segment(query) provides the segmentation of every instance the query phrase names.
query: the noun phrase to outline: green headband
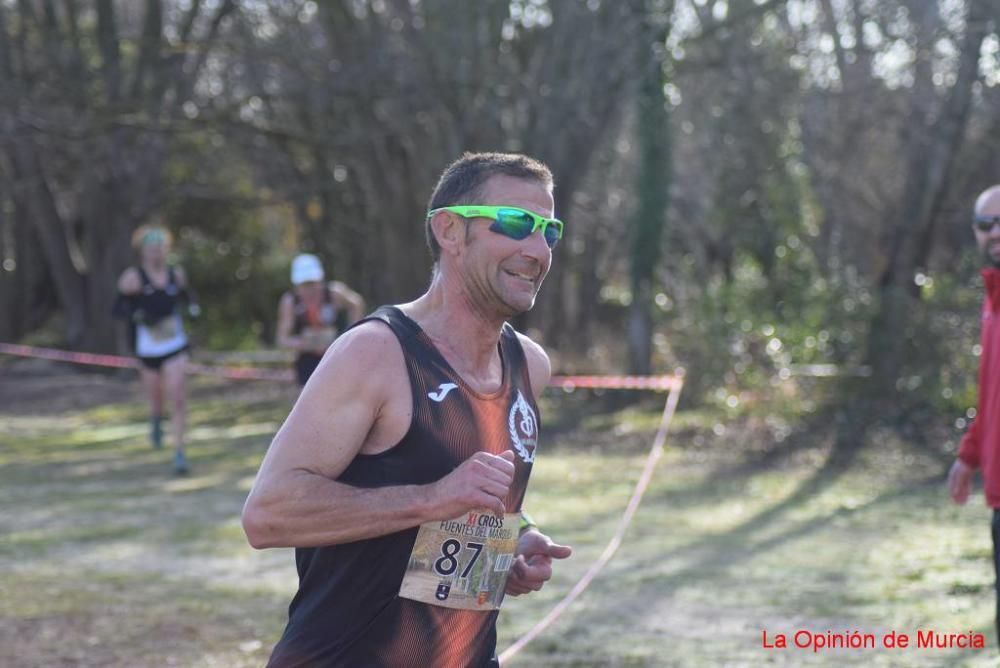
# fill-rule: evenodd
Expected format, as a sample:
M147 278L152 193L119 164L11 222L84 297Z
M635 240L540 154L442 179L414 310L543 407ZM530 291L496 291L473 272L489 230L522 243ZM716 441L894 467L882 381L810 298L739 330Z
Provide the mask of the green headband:
M161 230L153 229L155 230L150 230L143 235L141 242L141 246L167 243L166 242L167 238L165 233Z

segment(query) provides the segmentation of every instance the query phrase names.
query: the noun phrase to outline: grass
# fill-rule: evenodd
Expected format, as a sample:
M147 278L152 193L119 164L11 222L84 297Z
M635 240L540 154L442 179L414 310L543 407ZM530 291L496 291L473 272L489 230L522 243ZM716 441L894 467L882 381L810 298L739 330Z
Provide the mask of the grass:
M989 513L978 496L966 509L951 506L943 492L944 461L883 436L845 470L828 467L824 433L795 434L790 419L707 412L680 412L664 458L626 540L610 565L565 615L510 662L512 666L842 666L984 666L996 663ZM198 381L191 404L191 476L172 477L169 452L149 449L137 383L102 379L90 400L67 407L40 400L0 408L0 649L0 666L260 666L280 634L296 583L291 550L252 551L246 544L237 518L258 463L293 399L288 387ZM661 409L652 402L618 412L604 412L579 393L546 400L544 438L526 503L551 537L576 548L543 592L506 601L499 626L500 648L506 647L545 614L600 554L618 522L646 456ZM791 635L800 630L873 633L933 631L986 634L987 650L764 650L761 633ZM53 378L53 392L66 385Z

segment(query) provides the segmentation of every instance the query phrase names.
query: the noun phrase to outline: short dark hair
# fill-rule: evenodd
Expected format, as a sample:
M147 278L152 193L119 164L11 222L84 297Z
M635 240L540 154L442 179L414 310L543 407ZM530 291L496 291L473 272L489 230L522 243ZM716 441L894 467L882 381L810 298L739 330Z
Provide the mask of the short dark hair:
M553 186L553 177L549 168L543 163L526 155L494 152L473 153L467 152L444 170L429 200L428 211L443 207L467 204L483 204L477 200L483 196L484 186L491 177L500 175L538 182L550 191ZM440 259L440 247L433 233L429 216L424 223L428 245L435 263Z

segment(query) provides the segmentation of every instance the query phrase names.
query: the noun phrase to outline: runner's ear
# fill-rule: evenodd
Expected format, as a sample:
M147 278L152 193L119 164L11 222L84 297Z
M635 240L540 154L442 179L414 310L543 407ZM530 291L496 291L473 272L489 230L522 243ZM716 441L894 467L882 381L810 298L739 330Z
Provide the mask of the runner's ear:
M455 255L465 245L466 225L463 219L458 215L444 211L439 211L431 218L431 229L441 249L441 253Z

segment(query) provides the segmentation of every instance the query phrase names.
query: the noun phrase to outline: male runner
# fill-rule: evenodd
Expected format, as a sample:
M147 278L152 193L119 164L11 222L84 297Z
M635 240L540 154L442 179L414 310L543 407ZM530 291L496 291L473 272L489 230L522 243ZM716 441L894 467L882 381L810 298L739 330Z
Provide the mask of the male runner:
M541 347L509 326L507 320L530 309L552 260L552 248L562 235L562 223L553 218L552 177L546 166L521 154L467 154L445 170L431 199L426 229L435 264L430 288L412 303L381 308L338 339L329 350L272 443L244 509L243 526L253 547L295 546L300 588L289 608L289 622L271 657L269 666L433 667L497 666L495 623L504 593L515 595L540 589L551 576L551 561L572 553L531 526L520 527L521 506L538 444L538 410L535 400L550 380L549 359Z

